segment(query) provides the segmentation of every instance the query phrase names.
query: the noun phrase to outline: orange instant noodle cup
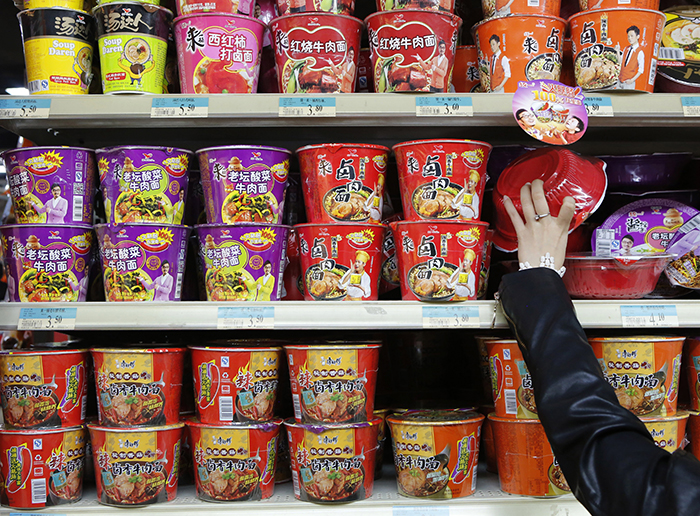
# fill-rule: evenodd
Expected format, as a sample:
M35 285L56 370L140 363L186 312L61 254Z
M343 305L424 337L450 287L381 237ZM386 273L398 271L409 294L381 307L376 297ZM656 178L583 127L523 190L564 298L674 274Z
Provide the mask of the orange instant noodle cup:
M631 337L597 338L588 339L606 378L614 389L620 404L638 416L671 416L676 413L682 352L684 337L646 336L635 336Z
M597 9L632 8L654 10L658 10L660 5L660 0L577 0L581 11L589 11Z
M394 459L397 475L397 482L399 493L404 496L418 498L441 498L448 499L468 496L474 493L476 486L478 457L483 415L464 409L453 410L416 410L390 416L386 419L391 429L394 446Z
M486 470L492 473L498 473L497 459L492 426L492 423L487 416L482 424L482 434L480 448L482 457L486 464ZM488 413L493 412L493 407L484 407L484 409L490 409Z
M489 340L485 343L488 350L491 384L496 416L504 418L527 419L537 419L538 417L531 377L516 340Z
M373 416L381 418L381 421L379 425L378 436L378 446L376 454L375 469L375 480L381 478L383 475L382 470L384 458L384 454L386 449L387 433L387 427L386 418L390 413L390 409L386 408L382 409L374 409Z
M684 447L684 441L687 421L688 423L689 413L685 411L678 411L674 416L666 417L640 417L645 426L652 436L656 445L661 448L671 453L680 448Z
M458 46L455 56L455 60L452 78L452 85L456 93L462 93L481 92L480 88L481 84L479 75L478 56L476 45L465 45L463 46Z
M570 494L570 489L557 462L543 428L539 420L501 418L491 413L488 417L493 431L501 490L511 494L542 497L549 497Z
M495 16L499 17L511 15L541 15L560 16L561 0L481 0L481 3L484 19L488 19Z
M700 338L695 337L687 339L686 354L684 358L690 396L690 405L691 409L696 411L700 410ZM697 437L700 439L700 435Z
M575 87L576 83L573 64L573 46L572 41L569 37L563 40L563 56L562 67L559 82L571 87Z
M665 19L661 12L645 9L617 8L580 12L569 19L572 42L574 69L576 83L584 92L590 91L616 89L652 92L654 88L658 55Z
M487 342L493 340L501 340L497 337L478 335L473 338L476 340L479 356L479 364L482 380L483 394L487 397L491 398L492 388L489 355L487 346ZM492 411L487 412L482 412L486 415Z

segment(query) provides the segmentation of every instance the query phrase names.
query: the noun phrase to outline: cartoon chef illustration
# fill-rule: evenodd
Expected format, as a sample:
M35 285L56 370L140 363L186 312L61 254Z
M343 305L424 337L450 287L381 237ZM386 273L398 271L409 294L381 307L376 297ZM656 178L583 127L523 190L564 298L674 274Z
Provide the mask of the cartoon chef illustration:
M618 42L615 48L621 63L620 73L618 79L617 89L626 89L631 90L636 89L636 81L644 73L645 56L643 51L639 44L640 30L636 25L632 25L627 30L627 37L629 45L625 47L620 58L620 47Z
M365 271L365 267L370 258L367 252L361 250L356 252L354 264L350 268L343 276L338 285L347 292L346 300L353 301L359 301L364 298L368 298L371 294L371 281L369 275Z
M479 216L479 205L480 199L478 194L476 188L480 180L480 174L475 170L471 170L468 181L465 181L465 186L455 197L452 202L452 208L459 209L461 219L466 220L477 220Z
M145 74L155 68L155 62L152 55L151 49L145 41L139 38L134 38L126 43L124 50L118 60L119 67L126 71L131 80L130 85L137 83L140 88L142 85L141 80Z
M476 290L476 277L471 268L473 263L476 258L476 253L470 249L464 249L463 258L460 263L460 267L452 274L449 280L450 287L455 289L455 295L452 300L467 300L474 297Z

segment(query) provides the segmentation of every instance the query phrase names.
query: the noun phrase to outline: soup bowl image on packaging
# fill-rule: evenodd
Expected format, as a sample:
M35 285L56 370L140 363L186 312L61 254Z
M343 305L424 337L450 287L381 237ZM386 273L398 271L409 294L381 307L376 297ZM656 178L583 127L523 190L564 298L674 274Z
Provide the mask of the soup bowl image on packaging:
M85 350L62 351L58 350L47 350L43 351L0 351L0 387L5 428L26 428L71 427L84 423L87 398L87 372L89 364L89 353Z
M302 147L296 151L299 159L308 221L312 223L359 222L381 223L386 169L387 169L389 149L383 146L366 144L319 144Z
M387 420L390 427L394 444L394 458L399 493L406 497L448 499L469 496L475 492L481 428L485 416L468 410L415 410L389 416Z
M46 507L74 503L82 499L83 481L85 474L85 458L87 434L83 425L65 428L33 430L24 430L0 429L0 453L2 457L0 464L0 477L3 481L0 490L0 498L2 505L20 509L40 509Z
M684 441L686 433L686 427L689 417L689 413L685 411L678 411L675 415L667 417L639 417L642 421L654 440L655 444L659 447L671 453L679 449L684 447Z
M480 220L483 195L487 178L486 166L492 146L485 142L465 140L418 140L396 144L392 149L395 153L399 175L399 182L405 219L410 221L423 220Z
M539 15L560 16L561 0L481 0L481 6L485 20L494 17L501 17L511 15Z
M275 59L280 93L354 93L355 87L363 22L350 16L322 13L310 13L282 16L274 19L270 25L275 53Z
M376 452L378 447L377 440L381 418L375 418L368 421L348 424L320 425L302 424L289 419L285 421L289 441L295 497L300 500L321 503L340 503L370 498L373 493Z
M294 227L298 234L304 289L304 298L308 301L345 301L377 300L379 283L382 265L382 247L386 227L375 224L337 224L301 224Z
M88 285L88 273L92 259L93 232L91 227L86 225L63 225L59 226L27 224L0 226L0 239L4 253L7 275L8 300L14 302L66 302L85 301Z
M107 223L154 223L181 224L185 209L188 184L188 168L193 156L193 152L183 149L166 147L120 146L99 149L96 151L100 181L100 187L103 194Z
M270 498L274 492L274 484L276 456L282 419L278 418L264 423L238 423L225 426L204 424L193 419L185 421L192 435L192 449L195 471L195 482L198 498L205 501L216 502L230 502L260 500Z
M281 148L262 146L242 146L208 147L197 152L200 167L207 219L210 224L227 224L248 223L281 224L283 216L286 190L290 165L291 151Z
M584 91L615 89L652 92L654 88L658 54L665 18L661 12L644 9L616 8L582 12L573 16L569 20L573 47L574 71L577 85Z
M402 300L439 301L476 300L483 250L488 224L480 222L416 221L404 221L391 223L395 243L396 241Z
M287 354L296 421L304 423L356 423L373 419L373 414L380 343L365 344L284 346Z
M181 447L181 439L184 423L177 423L164 426L137 428L111 428L92 424L88 424L92 444L97 492L97 499L101 504L119 507L136 507L175 500L177 493Z
M121 350L111 349L92 349L98 401L99 425L107 427L139 427L169 425L179 422L179 413L182 385L183 362L186 348L154 348Z
M452 14L406 9L407 10L380 12L370 15L365 21L368 30L375 91L380 93L389 92L448 92L457 44L458 33L462 23L460 18ZM406 44L396 46L394 42L401 41L402 37Z
M95 185L95 160L94 151L82 148L60 147L32 147L6 151L3 155L14 208L15 216L19 224L34 224L43 223L57 225L67 223L92 224L93 196Z
M516 340L488 340L485 344L488 350L488 356L491 379L491 386L495 408L495 413L497 417L524 419L537 419L538 417L531 377Z
M682 352L685 337L643 336L627 337L593 338L588 339L599 361L605 377L614 389L619 401L622 406L638 416L671 416L675 414L677 406Z

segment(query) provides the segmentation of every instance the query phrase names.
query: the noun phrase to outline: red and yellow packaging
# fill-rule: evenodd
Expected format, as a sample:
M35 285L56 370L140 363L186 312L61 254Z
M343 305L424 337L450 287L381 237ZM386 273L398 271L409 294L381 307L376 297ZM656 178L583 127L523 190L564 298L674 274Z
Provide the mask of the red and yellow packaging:
M98 402L99 425L118 427L138 427L178 424L181 397L183 366L186 348L154 348L152 349L91 349L94 365Z
M191 433L197 495L201 500L219 502L251 501L270 498L274 493L275 461L282 419L277 419L262 423L254 423L219 426L204 424L194 420L188 420L187 425Z
M490 275L491 256L495 232L493 229L489 229L486 234L486 237L483 248L482 259L480 268L479 285L477 293L477 299L485 299L487 292L489 275Z
M381 418L377 439L378 439L378 445L375 464L375 480L382 477L382 470L384 459L384 455L386 447L387 433L387 427L386 418L390 413L390 409L386 408L382 409L374 409L373 416Z
M570 494L570 489L557 462L543 428L539 420L501 418L491 413L488 417L493 431L501 490L507 493L526 496L549 497Z
M614 389L621 405L638 416L673 416L676 412L684 337L644 336L595 338L588 339L591 345L606 378Z
M368 144L339 144L321 144L305 146L296 150L299 161L308 223L333 223L337 222L381 224L386 169L388 164L389 149L383 146Z
M696 337L689 337L686 344L684 361L690 396L690 408L696 411L700 410L700 338Z
M510 15L539 15L560 16L561 0L481 0L482 9L485 19L491 18L495 16L500 17Z
M385 231L384 241L382 247L383 260L381 269L379 294L385 293L400 287L400 280L398 267L398 263L396 255L396 244L394 240L393 231L389 230ZM383 221L387 226L392 222L402 220L402 214L395 214Z
M84 423L87 398L87 378L89 363L89 354L87 350L55 351L5 351L0 354L0 395L2 402L4 422L7 428L28 428L73 427Z
M283 282L284 280L284 290L287 294L281 299L286 300L304 300L304 285L301 270L301 255L299 247L297 231L292 227L287 234L287 265L284 269Z
M321 503L338 503L365 499L372 496L374 480L374 474L379 426L381 422L379 417L366 422L323 426L302 424L289 419L284 422L288 435L292 465L292 476L295 497L300 500Z
M373 414L380 343L345 345L302 345L284 346L288 361L295 420L301 423L355 423L372 420Z
M85 450L87 433L82 425L69 428L30 430L20 430L0 429L0 452L2 459L0 463L0 503L5 506L23 509L37 509L76 502L82 498L85 458Z
M497 460L495 448L492 424L487 416L483 422L480 449L480 453L486 464L486 470L492 473L497 473L498 471ZM479 411L486 415L493 412L494 407L480 407Z
M645 426L652 436L656 445L661 448L671 453L680 448L683 448L683 443L685 436L686 426L689 417L689 413L684 411L678 411L674 416L666 417L640 417Z
M98 501L103 504L120 507L136 507L174 500L177 493L181 447L181 436L184 424L178 423L165 426L137 428L112 428L88 424L93 451Z
M276 401L279 378L279 368L284 366L282 347L245 348L237 347L224 348L191 346L192 362L192 372L194 380L195 400L199 419L202 423L215 425L228 424L234 421L268 421L273 419L273 409Z
M496 416L505 418L526 419L537 419L538 417L531 377L516 340L489 340L485 343L488 350L489 363L492 391Z
M481 92L480 88L481 84L479 76L479 69L477 49L475 45L466 45L457 47L453 72L451 83L455 92L462 93Z
M390 416L386 419L390 427L394 444L394 459L397 475L398 492L403 496L419 498L441 498L448 499L468 496L474 493L476 486L479 445L484 415L462 409L454 410L416 410Z
M374 83L372 73L372 69L370 51L368 48L361 48L359 55L356 91L360 93L365 92L374 92Z

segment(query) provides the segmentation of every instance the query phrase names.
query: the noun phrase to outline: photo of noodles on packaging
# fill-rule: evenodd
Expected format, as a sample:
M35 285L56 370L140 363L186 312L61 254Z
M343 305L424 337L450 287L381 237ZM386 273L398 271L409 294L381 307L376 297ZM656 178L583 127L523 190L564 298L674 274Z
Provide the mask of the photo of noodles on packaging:
M244 269L234 271L230 271L222 269L211 268L206 271L205 282L208 296L211 301L241 301L254 300L256 295L256 289L257 285L255 280L249 272Z
M231 461L232 468L224 470L218 469L208 472L205 467L199 466L200 491L199 495L200 499L218 501L235 501L256 500L260 499L260 491L259 487L261 472L257 464L252 459Z
M450 472L448 468L444 467L439 470L434 470L430 471L418 468L403 467L398 469L397 482L400 490L408 496L417 497L427 497L440 494L444 490L448 483L450 478Z
M359 191L348 191L347 186L338 186L333 188L326 193L323 200L324 208L333 220L341 222L362 222L367 221L370 217L370 212L375 195L372 189L363 185Z
M249 75L249 71L245 68L234 70L229 69L232 63L225 61L215 61L204 57L198 64L195 70L193 78L194 92L198 94L231 93L249 93L253 92L253 86L257 84L257 76L253 75Z
M423 301L442 301L451 299L454 296L456 283L450 280L458 269L456 265L445 262L438 268L431 268L430 262L415 264L409 271L407 277L409 287L418 298Z
M52 471L49 477L49 495L53 505L58 505L66 503L70 503L81 499L82 495L82 488L84 472L84 457L65 462L65 469L61 469Z
M576 56L574 64L574 72L577 79L578 86L585 90L595 90L611 88L617 84L620 71L620 54L613 48L600 45L587 49L581 52Z
M68 302L77 301L79 296L78 279L72 271L49 273L31 268L24 273L20 279L18 290L21 302Z
M152 290L148 290L145 285L151 284L151 279L145 272L140 269L128 272L119 272L115 269L107 268L104 273L106 296L108 301L118 302L123 301L149 301L153 299L154 294Z
M700 61L700 25L692 20L684 18L677 18L668 22L664 28L662 39L662 47L683 49L685 59L693 61Z
M323 502L342 502L365 498L357 493L363 484L365 474L363 466L358 468L344 468L330 471L324 470L317 471L313 473L308 469L302 469L301 473L302 485L310 501Z
M270 192L256 196L249 195L245 192L241 192L234 190L225 199L222 206L222 219L225 224L232 224L238 222L274 223L278 212L278 205L274 195Z
M538 55L527 64L525 72L527 80L559 80L561 72L561 56L557 53L548 53Z
M357 380L345 381L337 380L334 385L340 385L339 389L335 388L318 393L308 390L302 391L302 409L306 420L328 423L341 423L366 419L366 411L367 393L365 388L357 389Z
M115 477L110 472L103 472L103 484L108 504L121 506L154 504L165 500L165 490L166 479L163 471L141 472L131 472L130 465L147 466L149 464L135 463L121 463L120 466L126 466L123 472Z
M109 390L100 390L99 398L104 424L118 426L156 426L165 424L164 406L165 400L162 390L158 389L149 389L146 384L133 384L119 383L111 385ZM113 396L112 392L120 392Z
M34 194L30 193L18 198L13 198L13 208L17 221L22 224L45 223L47 218L46 212L41 213L37 210L43 209L43 204Z
M566 494L572 492L567 482L559 465L555 460L548 470L548 476L551 483L554 489L562 492L557 494Z
M38 396L33 396L13 397L7 398L4 389L2 391L2 398L3 412L6 424L18 428L46 427L53 426L61 426L61 422L57 412L57 408L59 401L57 395L47 388L45 393L37 392ZM40 388L36 391L42 391L45 389ZM29 389L30 392L35 389Z
M276 399L276 390L262 390L256 394L251 391L240 391L236 397L236 412L239 421L265 421L270 420L273 416L273 411Z
M314 264L306 271L305 278L305 284L306 290L316 301L327 300L341 300L347 296L347 290L341 284L342 279L351 268L336 263L332 268L326 268L321 264Z
M147 222L172 223L172 205L169 199L159 191L139 192L127 191L121 193L117 199L115 207L115 223L134 223Z
M435 188L432 183L427 183L419 186L414 192L412 196L412 204L415 211L421 216L425 218L436 219L453 219L458 217L460 213L460 205L457 201L457 196L462 192L462 188L457 184L449 182L444 188Z

